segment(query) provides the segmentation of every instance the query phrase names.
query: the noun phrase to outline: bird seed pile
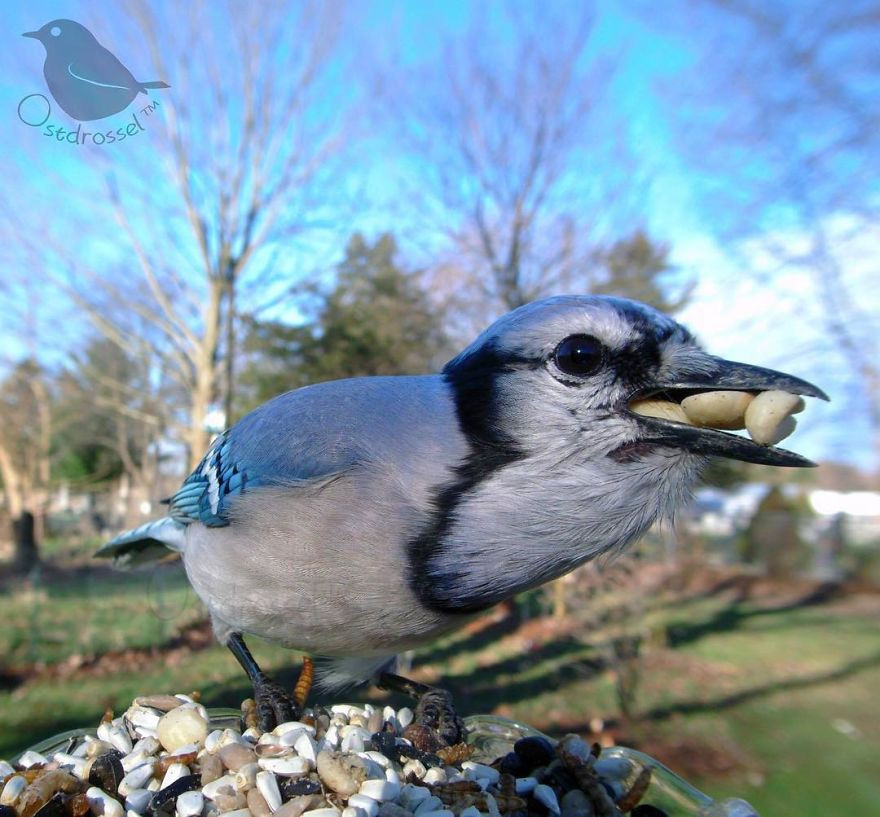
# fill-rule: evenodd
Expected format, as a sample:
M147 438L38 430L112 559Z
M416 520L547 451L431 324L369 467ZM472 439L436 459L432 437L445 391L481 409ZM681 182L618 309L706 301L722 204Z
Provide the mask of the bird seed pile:
M63 750L47 756L28 750L13 765L0 760L0 817L256 817L561 817L664 817L667 812L642 800L650 784L651 770L622 757L608 758L573 734L555 744L540 735L519 739L511 752L487 765L470 760L474 748L464 743L431 752L419 748L423 736L411 710L340 705L306 710L300 721L284 723L266 734L257 729L213 728L207 710L190 695L157 695L137 698L121 717L106 716L94 733L71 739Z

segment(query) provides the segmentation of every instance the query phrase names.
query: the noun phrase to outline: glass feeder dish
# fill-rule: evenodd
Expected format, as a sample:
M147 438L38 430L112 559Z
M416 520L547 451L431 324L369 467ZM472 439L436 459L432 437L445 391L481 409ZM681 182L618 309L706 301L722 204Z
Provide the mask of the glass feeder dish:
M608 817L627 815L634 817L758 817L756 811L745 800L734 798L716 801L701 792L652 757L631 748L615 746L603 749L594 763L599 782L615 805L607 813ZM537 737L556 743L538 730L511 720L494 716L480 715L464 718L468 731L467 742L472 750L470 761L487 766L512 752L515 743L522 738ZM89 735L94 736L95 729L75 729L54 736L32 746L30 750L50 759L57 753L70 754ZM207 709L211 729L239 729L241 713L236 709ZM548 817L559 817L552 810L547 808ZM595 817L605 817L599 809L594 811Z

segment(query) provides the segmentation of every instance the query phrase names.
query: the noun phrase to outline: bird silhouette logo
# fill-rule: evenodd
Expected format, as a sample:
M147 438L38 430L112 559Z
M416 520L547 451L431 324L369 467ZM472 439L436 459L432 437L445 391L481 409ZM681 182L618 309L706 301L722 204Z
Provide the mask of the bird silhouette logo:
M135 79L127 67L110 51L103 47L85 26L69 19L55 19L35 31L25 32L22 36L38 39L46 49L44 76L50 92L60 107L71 117L80 121L90 121L107 117L122 111L141 93L147 94L148 89L163 89L171 87L164 81L141 82Z

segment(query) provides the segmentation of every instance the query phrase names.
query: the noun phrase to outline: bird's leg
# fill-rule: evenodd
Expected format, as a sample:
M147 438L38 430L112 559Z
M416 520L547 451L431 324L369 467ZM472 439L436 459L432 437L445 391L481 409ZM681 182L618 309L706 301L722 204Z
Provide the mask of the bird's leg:
M310 656L304 654L302 670L295 686L293 695L295 702L300 708L304 707L313 683L314 673L314 663Z
M281 723L298 719L302 710L281 685L269 677L261 670L245 644L241 633L231 633L226 644L247 674L253 686L260 728L264 731L269 731Z
M451 693L446 689L430 686L392 673L384 672L379 675L378 684L383 689L400 692L418 700L412 724L429 730L441 740L442 746L434 748L426 746L416 746L424 751L435 751L443 746L452 746L466 741L466 728L462 720L455 711Z

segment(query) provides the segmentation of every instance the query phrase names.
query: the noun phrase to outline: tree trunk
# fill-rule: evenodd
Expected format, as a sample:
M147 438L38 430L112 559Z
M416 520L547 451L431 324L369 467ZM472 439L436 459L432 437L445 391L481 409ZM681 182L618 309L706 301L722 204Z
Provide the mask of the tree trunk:
M39 563L39 558L35 533L35 516L26 508L28 492L19 473L7 449L0 445L0 470L7 507L12 523L12 537L14 548L12 570L17 573L26 573Z
M233 422L234 378L235 374L234 367L235 344L236 340L235 335L235 279L231 273L227 279L226 296L225 331L226 341L224 396L224 408L225 424L228 428Z
M35 533L35 517L30 511L24 510L12 523L14 547L14 555L12 567L13 571L20 574L26 574L39 564L39 558Z
M552 599L552 617L556 620L562 620L568 615L568 599L567 576L563 576L556 579L551 583Z
M221 305L223 282L214 277L210 282L209 298L204 317L204 334L198 353L195 375L195 386L191 411L191 425L188 436L190 464L193 468L200 462L210 442L210 433L206 427L206 421L210 406L216 395L216 365L220 337L221 317Z

